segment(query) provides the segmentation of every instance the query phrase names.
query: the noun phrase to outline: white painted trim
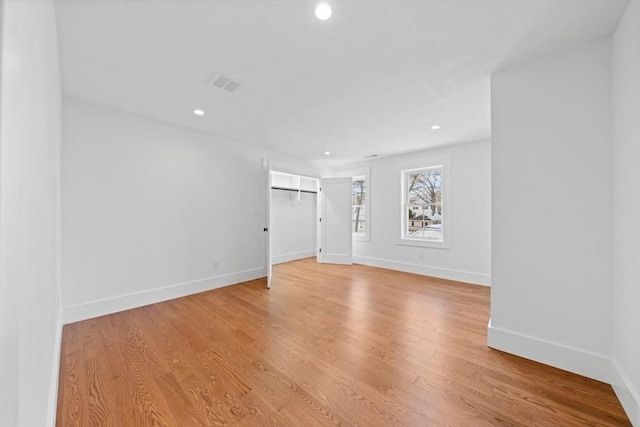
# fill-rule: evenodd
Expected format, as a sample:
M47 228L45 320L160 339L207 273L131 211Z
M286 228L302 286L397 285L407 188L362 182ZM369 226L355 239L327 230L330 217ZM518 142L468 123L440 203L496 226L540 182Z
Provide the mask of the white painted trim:
M65 307L63 319L65 324L114 313L172 299L181 297L226 286L265 277L265 269L262 267L203 279L190 282L177 284L164 287L90 302L71 306Z
M499 328L493 326L490 318L487 330L488 346L492 348L522 357L554 367L604 382L609 383L611 372L611 360L607 357L571 347Z
M573 348L560 344L494 327L490 318L487 330L488 346L492 348L542 363L587 377L611 384L633 426L640 427L640 393L635 388L615 359Z
M311 249L311 250L295 252L286 254L278 255L274 255L272 258L272 264L279 264L301 259L308 258L317 256L315 250Z
M371 218L371 211L370 207L371 197L371 179L370 166L361 167L352 169L345 169L334 174L333 177L349 177L364 176L366 184L365 203L366 225L364 234L352 234L353 241L357 241L370 242L371 226L372 223Z
M51 374L49 394L49 400L47 412L46 425L53 427L56 425L56 421L58 398L59 378L61 353L62 349L63 317L62 309L59 308L55 326L56 328L56 334L54 343Z
M446 279L456 281L486 286L490 286L491 282L491 276L487 274L430 266L409 263L369 257L353 256L353 263L405 272Z
M628 377L618 364L616 360L612 358L611 369L611 381L610 381L615 393L622 405L633 426L640 427L640 393L634 387Z
M399 233L396 244L403 245L444 249L451 249L452 211L451 194L452 154L444 154L438 156L418 157L396 163L395 168L400 190L399 219ZM427 169L442 169L442 184L443 186L441 195L443 207L443 216L442 220L443 228L443 241L438 241L419 238L410 238L405 235L408 220L407 213L407 195L406 174L411 171L425 170Z

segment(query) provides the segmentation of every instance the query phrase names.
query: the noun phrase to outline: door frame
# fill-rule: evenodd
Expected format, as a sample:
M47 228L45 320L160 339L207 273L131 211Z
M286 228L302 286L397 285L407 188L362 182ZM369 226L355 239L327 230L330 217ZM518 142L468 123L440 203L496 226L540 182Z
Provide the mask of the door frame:
M272 241L271 236L273 218L272 217L271 195L272 189L272 172L280 172L315 179L318 183L318 188L321 179L318 175L318 171L285 162L274 161L265 157L261 160L263 168L266 172L266 185L265 218L266 227L265 238L265 260L267 283L266 288L270 289L273 283ZM318 217L316 217L316 226L317 234L315 254L317 258L319 245L319 234ZM318 192L317 196L316 205L319 205L320 194Z

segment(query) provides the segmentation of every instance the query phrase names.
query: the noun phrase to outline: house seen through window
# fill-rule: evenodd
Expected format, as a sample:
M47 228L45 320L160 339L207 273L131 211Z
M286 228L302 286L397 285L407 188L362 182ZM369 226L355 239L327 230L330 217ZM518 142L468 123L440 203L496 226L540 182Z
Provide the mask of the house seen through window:
M443 165L425 168L406 170L402 171L404 209L403 210L403 239L443 242L443 169Z

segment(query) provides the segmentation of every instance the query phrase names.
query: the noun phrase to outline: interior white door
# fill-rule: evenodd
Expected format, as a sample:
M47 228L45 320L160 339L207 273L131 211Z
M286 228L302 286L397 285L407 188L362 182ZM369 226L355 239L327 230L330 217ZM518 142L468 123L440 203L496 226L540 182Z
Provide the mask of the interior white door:
M266 190L266 203L265 214L266 218L264 230L265 238L265 263L267 271L267 288L270 288L272 283L272 259L271 252L272 254L271 228L272 224L271 205L272 179L271 166L270 161L266 160L266 182L267 187Z
M345 178L326 178L321 180L320 195L321 214L319 223L320 227L321 243L318 255L318 263L352 264L352 233L351 229L352 191L352 177Z

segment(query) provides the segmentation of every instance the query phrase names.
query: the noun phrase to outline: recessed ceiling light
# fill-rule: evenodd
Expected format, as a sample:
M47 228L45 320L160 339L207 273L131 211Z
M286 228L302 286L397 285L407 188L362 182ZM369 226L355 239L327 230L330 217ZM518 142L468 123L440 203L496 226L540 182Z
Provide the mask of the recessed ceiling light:
M324 155L328 156L332 154L330 153L332 152L326 151L325 150Z
M195 109L194 108L193 113L198 116L203 116L205 114L203 110L199 109Z
M332 13L332 10L329 4L325 2L320 2L322 3L319 3L315 10L315 14L317 18L321 20L325 20L329 19Z
M432 130L436 130L440 129L441 126L439 125L435 125L431 126L431 128Z

